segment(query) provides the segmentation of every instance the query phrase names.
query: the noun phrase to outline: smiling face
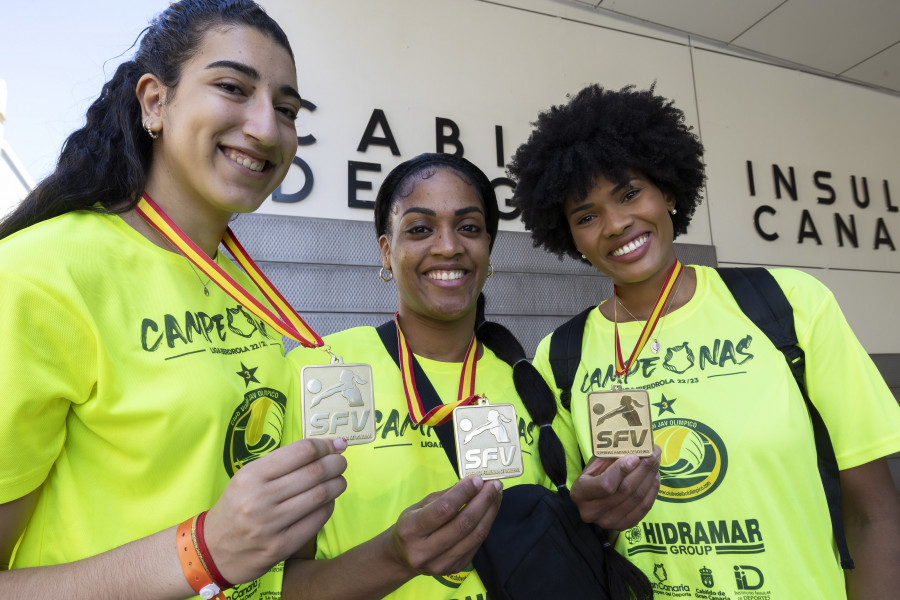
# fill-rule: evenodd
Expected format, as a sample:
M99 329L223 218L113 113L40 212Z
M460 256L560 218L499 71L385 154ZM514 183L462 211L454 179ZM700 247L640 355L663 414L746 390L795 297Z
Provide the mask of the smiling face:
M675 259L673 243L674 236L673 225L669 212L675 205L674 200L639 173L629 172L630 181L621 185L602 176L597 177L593 187L583 200L566 199L563 209L576 247L597 269L611 277L617 286L654 281L665 274Z
M484 209L476 188L450 168L438 166L431 177L417 179L410 194L395 201L391 207L390 226L386 234L379 238L383 266L392 270L397 288L401 320L454 321L470 315L473 319L477 299L486 279L488 270L490 236L486 230Z
M287 50L261 31L245 26L211 29L205 34L196 54L183 65L179 82L175 88L167 88L146 74L137 89L150 127L162 133L155 143L146 190L170 211L190 213L187 222L207 219L216 223L236 212L254 211L280 183L286 174L297 148L295 120L300 107L295 66Z

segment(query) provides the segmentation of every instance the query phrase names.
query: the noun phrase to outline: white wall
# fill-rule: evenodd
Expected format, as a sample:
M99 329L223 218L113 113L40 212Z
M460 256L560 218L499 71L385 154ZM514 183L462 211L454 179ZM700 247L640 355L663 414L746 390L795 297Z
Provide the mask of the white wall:
M4 216L27 195L30 190L34 187L34 183L4 136L4 123L6 119L7 93L7 87L5 81L0 78L0 219Z
M435 117L450 119L458 125L466 155L494 178L506 174L496 158L495 126L503 127L503 164L527 136L538 111L566 101L566 96L595 81L613 89L632 83L643 89L655 81L657 92L674 100L698 131L707 150L708 195L688 234L678 241L714 245L721 263L796 266L815 274L833 289L866 348L871 353L900 352L900 319L895 318L893 297L900 291L900 211L900 175L896 166L900 142L900 98L856 86L761 63L677 35L552 0L485 1L475 0L264 0L264 5L289 33L297 57L301 94L317 107L302 114L299 135L315 135L315 142L301 147L297 154L313 174L314 184L306 199L295 203L265 202L264 213L370 220L370 210L348 207L348 164L353 161L380 165L380 172L362 171L357 178L371 183L371 189L356 192L356 199L371 201L384 175L398 163L421 152L435 150ZM356 150L374 109L383 110L401 155L395 156L383 145ZM772 169L774 163L787 175L793 167L797 200L782 186L782 198L776 198ZM835 212L845 222L856 221L857 247L845 236L841 247L835 228ZM854 202L850 177L868 184L870 203L864 208ZM286 193L299 191L305 182L300 168L293 168L282 189ZM500 228L521 230L520 222L503 220ZM747 162L752 162L754 188L751 194ZM758 229L753 217L760 210ZM500 188L501 200L510 190Z

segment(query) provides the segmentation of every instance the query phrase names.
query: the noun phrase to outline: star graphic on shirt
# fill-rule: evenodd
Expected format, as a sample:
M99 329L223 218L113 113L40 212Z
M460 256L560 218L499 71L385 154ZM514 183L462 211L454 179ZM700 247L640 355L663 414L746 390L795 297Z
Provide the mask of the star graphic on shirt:
M252 382L259 383L255 376L255 373L258 367L250 368L246 367L241 361L242 370L235 373L245 379L245 387L249 387L249 383Z
M677 399L668 400L664 394L662 394L662 398L660 402L653 403L653 405L659 408L659 412L657 416L661 415L665 412L670 412L673 414L675 414L672 406Z

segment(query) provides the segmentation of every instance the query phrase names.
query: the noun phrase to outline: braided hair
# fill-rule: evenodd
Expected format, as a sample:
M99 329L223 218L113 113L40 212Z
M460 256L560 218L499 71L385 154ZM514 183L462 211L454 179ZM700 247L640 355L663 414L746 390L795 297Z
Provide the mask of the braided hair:
M486 297L480 292L477 302L475 330L475 337L499 358L511 366L514 387L538 429L538 451L544 471L561 493L567 494L566 484L567 472L564 446L551 425L557 414L557 404L553 393L544 379L527 358L525 351L514 335L505 326L485 318ZM391 208L396 201L411 194L417 181L433 176L437 169L450 169L471 185L475 186L485 211L487 229L493 245L498 230L499 210L495 192L486 175L476 166L464 158L446 154L422 154L397 166L389 173L376 196L375 209L375 225L377 236L390 235L390 220ZM642 572L614 550L607 543L604 547L605 560L612 599L617 600L641 599L653 596L649 582Z

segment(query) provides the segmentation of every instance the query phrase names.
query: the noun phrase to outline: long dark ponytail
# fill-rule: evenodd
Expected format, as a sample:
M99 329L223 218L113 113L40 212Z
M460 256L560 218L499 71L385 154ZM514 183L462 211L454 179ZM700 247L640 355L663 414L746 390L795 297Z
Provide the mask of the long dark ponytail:
M177 86L184 63L196 54L205 33L212 28L237 25L251 26L270 36L293 56L287 36L274 20L253 0L181 0L172 4L155 18L145 31L133 59L120 65L86 113L85 125L70 135L65 141L55 169L0 224L0 239L39 222L76 210L108 211L116 204L115 212L126 212L134 207L139 192L144 188L152 157L153 141L142 127L140 105L136 95L136 84L145 73L153 74L172 91Z
M485 320L485 297L483 293L478 297L475 335L480 342L493 351L495 355L513 368L513 379L516 391L538 429L538 451L544 471L561 492L567 494L566 484L567 470L563 445L551 425L557 414L557 405L555 397L544 379L527 358L524 349L514 335L504 326L496 322ZM608 541L607 532L601 530L600 534L607 540L603 547L610 597L614 600L642 600L654 597L649 581L644 573L615 550Z

